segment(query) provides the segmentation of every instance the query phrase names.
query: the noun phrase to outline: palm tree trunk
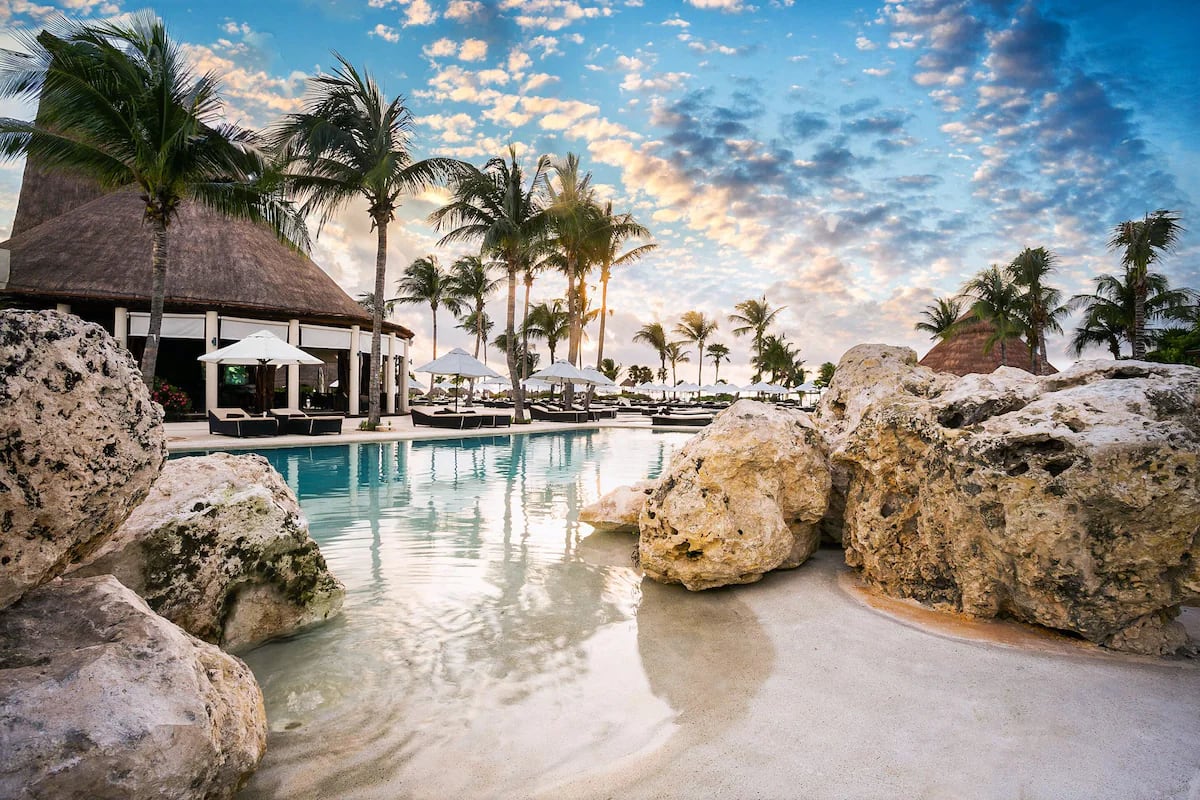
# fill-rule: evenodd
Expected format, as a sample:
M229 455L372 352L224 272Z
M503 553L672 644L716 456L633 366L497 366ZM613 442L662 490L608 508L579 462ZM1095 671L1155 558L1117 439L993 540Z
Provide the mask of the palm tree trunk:
M384 307L383 302L375 302L372 314L372 331L369 378L368 428L373 429L378 426L380 419L380 365L382 326ZM380 301L384 298L386 271L387 231L388 215L378 214L375 220L377 228L377 247L375 285L375 298ZM351 386L348 390L358 392L358 386ZM360 353L352 353L351 358L360 358Z
M1006 341L1003 337L1000 339L1001 359L1001 366L1007 366L1006 347Z
M599 332L598 348L596 364L596 367L599 371L603 358L606 327L607 305L607 291L609 276L606 270L601 277L602 299Z
M513 263L508 263L508 293L506 307L506 360L510 375L514 405L514 421L519 424L525 422L524 409L524 396L516 360L517 355L515 351L515 325L517 270L517 265Z
M714 361L714 366L715 372L714 383L719 383L719 374L720 358L716 358Z
M700 339L698 342L699 353L698 354L698 374L697 385L703 385L702 378L704 347L703 348L704 339Z
M578 302L573 260L568 259L567 268L568 286L567 290L568 306L568 359L570 363L575 364L578 354L578 350L575 333L576 327ZM563 386L562 402L563 408L569 408L573 405L574 397L574 385L566 382Z
M148 330L141 365L142 377L147 387L152 387L155 374L160 338L165 296L165 280L167 268L168 246L167 221L155 218L153 233L151 303Z
M1145 270L1140 270L1135 279L1134 288L1134 334L1132 344L1132 355L1135 360L1140 360L1144 358L1146 352L1145 329L1145 304L1147 290L1145 276Z
M433 359L437 359L437 333L438 329L437 324L437 305L431 304L432 320L432 337Z
M524 380L528 378L528 331L527 320L529 311L531 287L533 281L528 275L524 283L525 287L524 296L524 304L522 320L522 359L520 380Z

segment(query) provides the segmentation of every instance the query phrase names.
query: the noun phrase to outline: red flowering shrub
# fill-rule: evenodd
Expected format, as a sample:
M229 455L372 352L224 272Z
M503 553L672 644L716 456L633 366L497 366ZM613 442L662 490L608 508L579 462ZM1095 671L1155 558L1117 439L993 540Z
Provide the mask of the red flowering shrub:
M185 392L163 380L156 377L153 382L151 396L152 400L162 406L167 420L177 420L192 410L192 400Z

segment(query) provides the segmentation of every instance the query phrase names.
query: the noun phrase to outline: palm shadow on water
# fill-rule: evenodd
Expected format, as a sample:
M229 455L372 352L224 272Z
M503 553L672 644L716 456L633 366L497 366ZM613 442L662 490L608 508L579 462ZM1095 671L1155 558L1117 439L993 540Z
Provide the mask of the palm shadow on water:
M410 442L332 448L336 453L277 453L269 456L294 485L332 569L348 586L343 617L286 641L270 644L246 655L266 694L271 731L267 757L246 792L247 797L493 796L508 786L514 793L553 774L577 772L596 760L622 758L653 738L689 703L672 676L691 674L693 664L717 658L715 644L671 614L689 612L668 600L645 607L639 575L625 559L591 545L574 521L581 503L595 498L602 469L645 473L662 463L668 442L648 440L639 450L589 431L565 434L503 436L429 444ZM705 613L708 624L746 629L746 615L730 614L726 602ZM643 643L643 629L657 630L663 644Z

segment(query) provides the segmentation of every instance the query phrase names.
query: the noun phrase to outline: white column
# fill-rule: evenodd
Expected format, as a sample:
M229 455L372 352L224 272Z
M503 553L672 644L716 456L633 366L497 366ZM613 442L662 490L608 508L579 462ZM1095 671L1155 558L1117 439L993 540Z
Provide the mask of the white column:
M287 407L297 410L300 406L300 364L290 364L287 368ZM300 323L298 319L293 319L288 321L288 343L296 347L300 347Z
M396 412L396 401L395 397L396 387L396 336L393 332L387 335L385 370L386 413L393 416Z
M399 380L399 412L402 414L409 414L409 340L404 337L401 341L401 366Z
M350 343L349 384L347 388L348 394L348 413L352 416L357 416L360 412L359 392L361 379L360 327L356 325L351 327Z
M63 313L71 313L71 305L63 303L56 304L56 311Z
M218 407L219 364L205 362L205 401L206 411ZM219 349L219 319L217 311L206 311L204 327L205 345L206 354Z
M128 308L118 306L114 310L114 317L113 336L122 348L128 349Z

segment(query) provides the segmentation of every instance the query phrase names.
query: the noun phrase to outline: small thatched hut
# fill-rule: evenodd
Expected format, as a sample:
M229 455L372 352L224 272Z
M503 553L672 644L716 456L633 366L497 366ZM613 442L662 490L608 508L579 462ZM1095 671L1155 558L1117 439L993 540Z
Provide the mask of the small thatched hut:
M919 364L938 371L951 373L961 376L974 373L989 374L1002 365L1000 344L995 344L990 353L985 352L985 345L995 329L989 323L979 321L969 322L962 318L959 331L937 344L920 360ZM1028 344L1023 340L1010 340L1006 346L1006 356L1007 366L1032 372L1032 360ZM1052 364L1041 365L1041 374L1052 374L1058 371Z
M192 203L184 203L169 231L171 248L158 372L162 377L188 392L197 408L242 404L249 389L245 370L201 365L195 358L263 328L327 361L325 367L292 367L279 373L279 402L292 406L306 404L358 413L367 389L371 317L311 259L279 242L266 227L224 217ZM105 194L89 182L46 173L27 163L10 240L0 243L0 293L8 304L35 308L56 307L102 325L140 358L147 330L151 287L151 231L143 221L143 205L134 191L126 190ZM413 333L401 326L385 322L383 347L387 410L407 404L405 363ZM336 382L337 392L324 391Z

